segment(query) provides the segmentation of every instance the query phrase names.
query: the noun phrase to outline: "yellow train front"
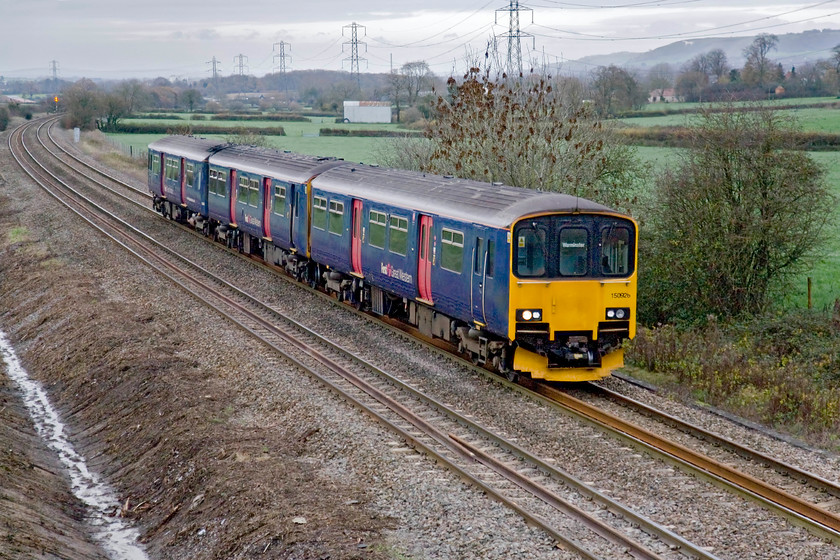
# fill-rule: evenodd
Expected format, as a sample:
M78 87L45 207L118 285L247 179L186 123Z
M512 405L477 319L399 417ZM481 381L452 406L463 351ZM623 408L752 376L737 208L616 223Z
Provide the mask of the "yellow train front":
M591 209L565 213L528 216L517 221L511 229L511 261L509 293L509 339L516 341L512 369L529 373L532 378L553 381L583 381L600 379L623 364L623 341L634 337L637 290L637 224L622 214Z

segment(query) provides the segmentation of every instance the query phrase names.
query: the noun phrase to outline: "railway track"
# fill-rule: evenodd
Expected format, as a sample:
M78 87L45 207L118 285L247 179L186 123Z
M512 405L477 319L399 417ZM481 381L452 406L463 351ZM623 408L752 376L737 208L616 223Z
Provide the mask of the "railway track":
M307 372L407 442L537 526L563 546L586 558L612 557L627 553L637 558L672 558L685 554L698 558L715 558L711 554L601 494L501 436L481 426L463 414L422 394L388 373L360 359L171 250L86 197L38 164L37 157L26 143L26 131L32 129L38 139L44 123L16 130L10 137L10 147L19 164L43 189L102 233L219 314L265 343L293 366ZM626 535L636 533L640 526L644 535L637 540Z
M754 500L787 517L790 521L807 529L821 538L840 543L840 518L834 511L838 510L840 491L835 484L760 454L632 400L599 388L601 402L593 405L547 385L536 385L529 389L546 397L567 411L630 443L636 447L658 456L682 469L704 477L716 484ZM454 429L448 445L453 453L467 451L472 460L481 458L480 444L472 444L469 439L462 439ZM696 444L684 445L678 442L680 434L689 434L707 443L704 453L692 450ZM554 471L550 465L533 462L529 468L537 472L548 473L550 477L560 479L563 473ZM613 415L603 410L608 402L618 402L635 419L627 421L628 413ZM707 557L702 549L692 550L690 543L673 543L669 546L684 550L698 557ZM643 418L651 418L660 427L646 429L635 424L644 423ZM728 449L732 457L714 458L717 449ZM114 180L105 172L84 164L98 175ZM73 157L56 142L56 149L65 153L61 158ZM675 434L666 438L660 435L661 431L673 430ZM523 458L502 458L510 463L521 463ZM491 469L492 460L487 457L485 467ZM579 491L587 494L587 486L580 485ZM120 181L124 188L134 188ZM520 484L509 478L508 483ZM631 521L642 526L642 521Z

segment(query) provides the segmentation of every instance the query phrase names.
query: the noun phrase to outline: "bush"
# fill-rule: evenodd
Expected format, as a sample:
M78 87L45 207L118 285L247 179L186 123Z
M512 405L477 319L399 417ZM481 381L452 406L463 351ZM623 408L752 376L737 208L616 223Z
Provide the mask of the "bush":
M424 134L403 131L381 130L357 130L347 129L321 128L319 132L320 136L353 137L398 137L413 136L420 137Z
M8 109L4 107L0 107L0 131L5 131L8 126L10 119L10 115Z
M137 134L218 134L225 135L229 134L234 130L230 127L218 126L200 124L189 124L185 123L177 127L171 125L167 125L150 123L118 123L111 132ZM274 135L281 136L285 135L285 130L281 127L263 127L259 128L244 129L251 133L259 135Z

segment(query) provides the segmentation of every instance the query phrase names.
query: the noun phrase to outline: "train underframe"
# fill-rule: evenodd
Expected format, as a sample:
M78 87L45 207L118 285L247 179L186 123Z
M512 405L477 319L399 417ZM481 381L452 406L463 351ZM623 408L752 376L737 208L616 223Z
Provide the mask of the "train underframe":
M622 333L605 333L594 341L589 333L555 333L555 340L526 338L518 342L494 335L407 298L393 294L365 282L363 278L338 272L305 257L292 250L283 249L266 240L200 215L155 196L154 208L165 217L186 225L226 246L280 268L298 281L320 289L357 308L411 325L426 337L441 339L457 347L459 353L468 357L476 365L488 365L511 380L523 375L551 381L582 381L599 379L609 375L610 371L623 365Z

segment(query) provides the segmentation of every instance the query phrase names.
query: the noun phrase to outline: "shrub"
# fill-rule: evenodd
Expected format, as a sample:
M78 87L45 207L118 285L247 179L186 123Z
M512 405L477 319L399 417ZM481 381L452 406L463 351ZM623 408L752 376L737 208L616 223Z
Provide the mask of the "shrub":
M0 131L5 131L8 126L10 119L10 115L8 109L4 107L0 107Z

